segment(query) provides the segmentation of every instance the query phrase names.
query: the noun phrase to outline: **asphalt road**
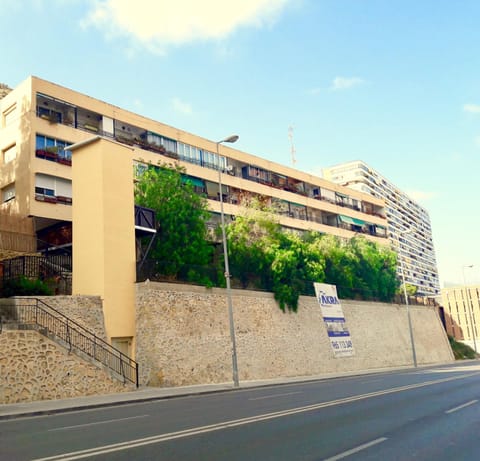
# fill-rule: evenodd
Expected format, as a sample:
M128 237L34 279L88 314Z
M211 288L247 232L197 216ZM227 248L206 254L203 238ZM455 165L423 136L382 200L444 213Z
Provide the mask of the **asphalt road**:
M46 416L0 421L0 460L74 460L79 459L114 460L351 460L480 460L480 362L468 362L449 366L378 374L232 391L207 395L186 397Z

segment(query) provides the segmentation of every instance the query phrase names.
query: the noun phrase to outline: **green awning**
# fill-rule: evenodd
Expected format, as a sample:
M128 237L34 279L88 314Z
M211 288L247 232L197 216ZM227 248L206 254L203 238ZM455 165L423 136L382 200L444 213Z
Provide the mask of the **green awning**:
M359 219L350 217L349 216L339 215L339 219L344 223L360 226L366 225L365 224L365 222Z
M194 186L202 188L206 186L205 185L203 181L201 179L189 176L182 176L182 182L187 183L187 182L192 184Z

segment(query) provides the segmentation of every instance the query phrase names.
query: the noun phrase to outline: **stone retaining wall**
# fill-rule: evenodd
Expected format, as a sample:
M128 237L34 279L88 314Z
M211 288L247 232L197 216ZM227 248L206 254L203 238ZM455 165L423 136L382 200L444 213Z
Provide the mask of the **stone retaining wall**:
M341 301L355 350L355 356L334 359L317 300L311 297L301 297L297 313L283 313L270 293L232 290L237 347L239 375L240 380L253 380L283 377L305 376L413 365L406 311L406 306L380 303ZM150 282L145 284L137 284L137 325L136 358L140 365L140 383L157 386L173 386L232 381L231 350L225 290L172 284ZM453 356L444 330L434 308L422 306L410 306L419 365L453 362Z
M104 320L102 300L99 296L36 296L36 298L44 302L48 305L92 332L98 337L107 342ZM14 297L0 300L0 304L14 302L22 304L35 301L28 297Z
M65 398L126 391L133 389L110 377L108 373L89 363L33 330L18 331L14 330L4 330L0 335L0 403L14 403Z
M96 365L78 356L33 330L12 330L4 329L0 335L0 403L14 403L112 393L133 390L134 386L125 384L111 377L108 372ZM102 302L99 296L56 296L54 297L37 297L47 304L81 325L103 340L107 340L105 331ZM26 304L34 301L27 297L0 299L0 304Z

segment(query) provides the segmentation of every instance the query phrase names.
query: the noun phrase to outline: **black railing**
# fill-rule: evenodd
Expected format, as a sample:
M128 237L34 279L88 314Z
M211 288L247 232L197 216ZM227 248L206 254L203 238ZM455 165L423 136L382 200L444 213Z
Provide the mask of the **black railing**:
M97 336L92 332L39 299L35 298L30 298L19 303L0 304L0 329L2 324L15 323L22 325L32 325L41 333L48 337L52 337L63 341L70 351L78 352L86 355L123 378L124 382L134 383L138 388L138 363Z
M134 210L135 222L135 226L143 228L155 230L156 228L156 224L155 219L156 215L154 210L149 208L138 206L140 205L135 205Z
M7 280L17 278L21 276L32 278L46 279L72 271L72 254L59 254L53 255L51 254L47 256L36 256L30 255L13 258L3 261L3 280Z

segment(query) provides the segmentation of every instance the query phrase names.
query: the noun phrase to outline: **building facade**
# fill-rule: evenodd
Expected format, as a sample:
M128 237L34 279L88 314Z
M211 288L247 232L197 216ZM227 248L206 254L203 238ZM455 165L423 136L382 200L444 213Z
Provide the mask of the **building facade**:
M404 272L406 283L417 287L417 294L428 296L438 295L440 289L439 280L432 235L432 231L428 212L393 184L365 163L361 161L353 161L323 169L324 178L335 183L380 199L385 200L385 213L388 224L388 237L399 255L400 261L398 272L401 279L402 264Z
M313 230L349 239L360 232L376 242L386 243L386 219L383 199L344 187L314 176L261 158L152 120L36 77L30 77L0 100L0 208L17 215L32 218L39 248L47 245L68 246L72 241L72 155L65 147L99 135L131 148L136 164L179 161L198 192L206 196L212 213L212 226L220 211L219 192L219 171L222 171L223 195L226 215L238 215L243 200L260 195L277 211L281 224L286 227L299 230ZM115 170L115 162L110 167Z
M441 293L442 305L444 309L447 334L468 345L477 351L480 351L479 332L478 326L480 319L480 286L461 286L459 287L442 288Z

